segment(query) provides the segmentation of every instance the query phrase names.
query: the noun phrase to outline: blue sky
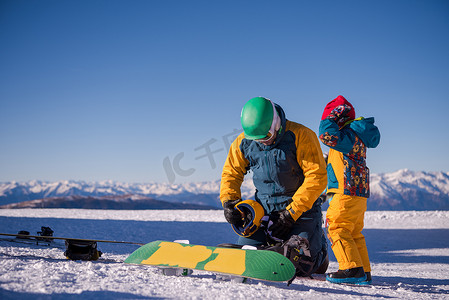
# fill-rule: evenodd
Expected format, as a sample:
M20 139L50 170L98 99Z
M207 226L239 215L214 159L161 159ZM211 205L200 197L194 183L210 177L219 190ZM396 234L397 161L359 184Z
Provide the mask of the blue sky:
M374 116L382 135L380 147L368 151L368 165L373 173L383 173L405 168L418 171L449 171L449 160L446 153L449 145L446 117L449 107L449 1L441 1L190 1L97 1L40 1L0 0L0 181L49 180L113 180L129 182L175 182L219 180L230 140L240 129L240 111L245 102L254 96L264 96L283 106L288 119L301 123L317 132L322 111L326 103L341 94L355 106L357 116Z

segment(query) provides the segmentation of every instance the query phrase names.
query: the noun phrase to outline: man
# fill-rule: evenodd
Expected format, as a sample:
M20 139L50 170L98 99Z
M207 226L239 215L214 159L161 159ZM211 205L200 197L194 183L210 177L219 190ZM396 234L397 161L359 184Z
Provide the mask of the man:
M220 191L220 196L224 209L226 220L233 225L243 221L241 211L236 209L241 201L241 185L245 175L248 171L252 172L254 184L256 188L255 199L264 209L264 213L270 217L271 223L266 230L261 228L249 236L240 236L237 243L241 245L248 245L259 246L267 243L267 232L272 238L286 241L296 235L307 240L313 265L312 273L325 263L327 258L327 246L322 227L321 200L319 198L326 186L327 178L325 164L321 149L316 134L311 130L300 124L287 120L282 108L268 99L260 96L249 100L244 106L241 113L241 122L244 132L235 139L230 148L223 170Z

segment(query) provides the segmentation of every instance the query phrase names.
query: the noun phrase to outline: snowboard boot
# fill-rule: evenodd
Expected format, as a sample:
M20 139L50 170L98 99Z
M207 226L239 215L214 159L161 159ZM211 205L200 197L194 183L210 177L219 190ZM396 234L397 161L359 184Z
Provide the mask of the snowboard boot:
M366 274L366 279L367 280L356 283L358 285L370 285L372 284L372 280L371 273L369 272L364 273Z
M345 283L356 284L364 281L368 278L367 277L363 269L363 267L355 267L357 268L353 268L344 270L338 270L337 272L329 273L327 274L326 279L328 281L334 283Z

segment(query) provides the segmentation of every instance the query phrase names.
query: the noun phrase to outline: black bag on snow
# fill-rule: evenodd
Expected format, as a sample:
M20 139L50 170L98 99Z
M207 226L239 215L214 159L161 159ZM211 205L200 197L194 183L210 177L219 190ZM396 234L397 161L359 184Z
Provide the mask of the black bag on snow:
M84 260L89 261L96 260L102 255L101 251L97 250L97 242L93 241L66 240L65 242L66 250L64 254L68 259L73 260Z
M53 236L54 231L49 227L42 226L41 229L42 230L36 233L40 236L44 236L49 237ZM36 240L48 242L52 242L54 240L51 238L40 238L40 237Z

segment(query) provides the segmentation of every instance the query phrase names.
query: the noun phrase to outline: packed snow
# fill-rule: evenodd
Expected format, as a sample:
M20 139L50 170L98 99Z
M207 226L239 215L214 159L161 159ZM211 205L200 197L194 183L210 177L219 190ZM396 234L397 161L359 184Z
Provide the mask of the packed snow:
M449 211L367 211L364 230L372 263L373 285L367 286L337 285L326 282L322 275L309 279L297 279L289 286L284 283L277 283L254 280L244 283L216 279L214 274L203 271L196 271L190 276L163 276L158 268L144 265L130 265L122 262L139 246L130 244L99 243L98 248L104 253L98 261L70 261L64 257L64 245L62 241L56 241L54 246L27 244L12 242L5 237L0 240L0 299L146 299L150 298L201 299L365 299L381 298L402 299L449 299ZM54 236L136 242L144 243L156 240L190 240L191 244L215 245L236 240L236 235L225 221L221 211L165 210L127 211L67 209L35 209L7 210L0 210L0 233L16 233L20 230L25 230L35 235L44 225L54 230ZM338 265L331 251L329 271L338 270Z

